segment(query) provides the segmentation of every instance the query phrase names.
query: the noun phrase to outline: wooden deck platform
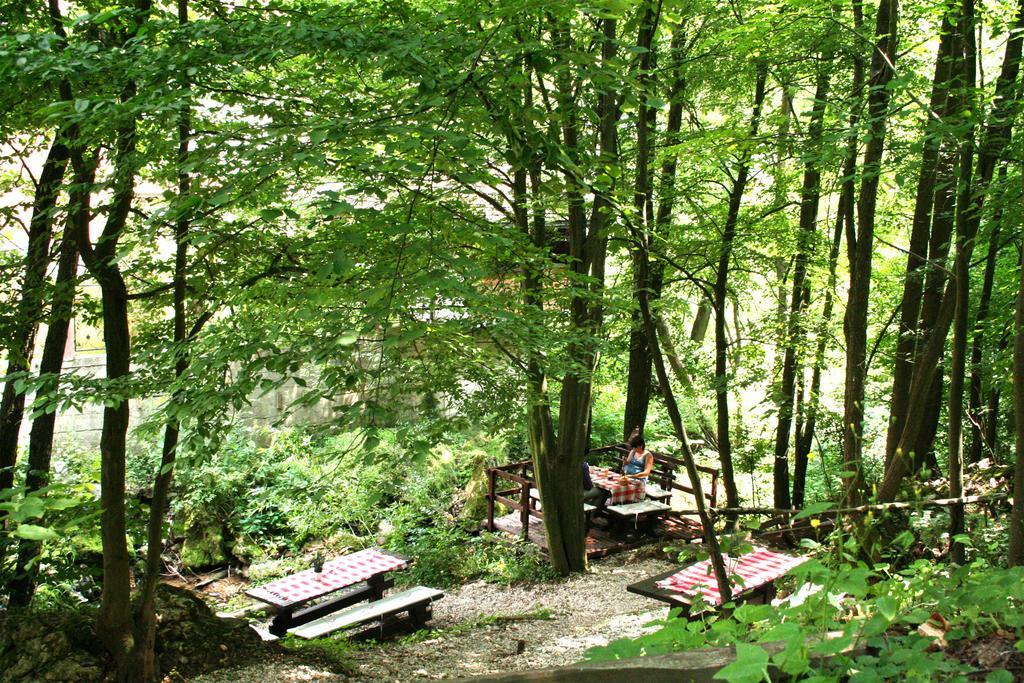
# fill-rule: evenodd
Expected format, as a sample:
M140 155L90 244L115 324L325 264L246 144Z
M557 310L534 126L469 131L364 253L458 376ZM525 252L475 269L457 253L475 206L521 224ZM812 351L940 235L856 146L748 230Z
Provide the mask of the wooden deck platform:
M671 512L654 524L654 534L624 534L613 535L601 528L591 528L586 541L588 558L592 559L662 541L666 538L686 542L702 538L702 529L698 522ZM518 537L522 537L522 526L519 513L494 518L495 525L499 531ZM529 526L528 539L546 553L548 549L547 540L541 520L531 517Z

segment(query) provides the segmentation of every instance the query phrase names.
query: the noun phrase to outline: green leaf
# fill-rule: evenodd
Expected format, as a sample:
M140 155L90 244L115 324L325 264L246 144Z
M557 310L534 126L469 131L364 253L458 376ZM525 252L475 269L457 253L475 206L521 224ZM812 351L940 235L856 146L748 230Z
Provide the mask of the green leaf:
M358 342L359 336L356 332L348 331L350 332L345 332L338 336L337 343L341 346L345 347L354 345Z
M231 197L231 193L229 187L223 187L207 200L210 205L217 207L221 206L229 201Z
M898 610L898 604L891 596L880 596L876 602L877 611L888 620L892 621Z
M833 507L833 503L825 501L813 504L806 507L793 517L794 520L801 519L820 514L825 511L830 509Z
M731 683L757 683L764 680L768 677L768 666L770 657L768 653L760 647L743 643L736 643L736 661L719 670L714 676L715 679L725 680Z
M40 542L59 538L58 534L49 528L30 524L21 524L14 530L13 534L18 537L28 540Z
M1010 672L1004 669L999 669L989 673L985 678L986 683L1013 683L1014 677Z

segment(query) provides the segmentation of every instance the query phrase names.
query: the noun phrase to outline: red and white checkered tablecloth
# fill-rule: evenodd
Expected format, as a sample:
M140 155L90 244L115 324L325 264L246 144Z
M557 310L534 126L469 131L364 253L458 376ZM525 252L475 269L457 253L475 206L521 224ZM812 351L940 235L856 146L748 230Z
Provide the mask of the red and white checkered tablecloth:
M779 578L795 567L807 561L808 557L795 557L756 546L753 551L736 558L725 556L726 567L730 574L731 585L734 594L751 590ZM700 593L708 604L721 605L721 597L710 560L705 560L694 564L657 583L658 587L684 594L691 598Z
M319 574L311 568L246 591L249 596L267 603L281 607L289 607L325 595L368 579L375 575L408 567L408 561L377 549L370 548L326 562Z
M645 496L645 483L643 479L629 479L621 481L622 475L616 474L609 474L606 469L590 466L591 482L596 486L609 491L611 495L608 504L615 505L642 501Z

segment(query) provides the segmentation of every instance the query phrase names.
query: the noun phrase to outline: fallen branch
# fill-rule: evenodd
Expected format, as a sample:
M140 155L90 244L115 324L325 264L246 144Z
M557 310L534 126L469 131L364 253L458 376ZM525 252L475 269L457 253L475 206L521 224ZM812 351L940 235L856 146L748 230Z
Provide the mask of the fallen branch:
M956 505L990 502L1010 498L1008 493L989 494L939 499L929 499L914 501L899 501L886 503L868 504L857 506L826 509L807 516L825 516L843 513L878 511L924 507L944 507ZM802 510L768 507L736 507L734 508L714 508L708 511L714 516L733 515L759 515L757 514L788 516L799 514ZM698 510L682 510L677 513L683 515L692 514L698 514Z

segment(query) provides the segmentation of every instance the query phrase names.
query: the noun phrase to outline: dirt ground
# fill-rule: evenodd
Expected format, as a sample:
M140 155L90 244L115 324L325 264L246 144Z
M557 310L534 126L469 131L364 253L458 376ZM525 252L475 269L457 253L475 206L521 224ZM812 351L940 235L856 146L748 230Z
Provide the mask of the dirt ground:
M432 630L424 634L362 645L350 653L354 660L352 676L331 671L329 667L268 645L266 652L254 652L251 663L194 678L197 683L256 681L398 681L463 678L501 672L546 667L578 661L586 650L618 638L638 636L653 629L649 622L666 616L667 608L660 603L625 592L626 585L673 567L665 560L637 550L593 562L589 573L550 583L515 586L502 586L477 582L447 591L443 599L435 603Z

